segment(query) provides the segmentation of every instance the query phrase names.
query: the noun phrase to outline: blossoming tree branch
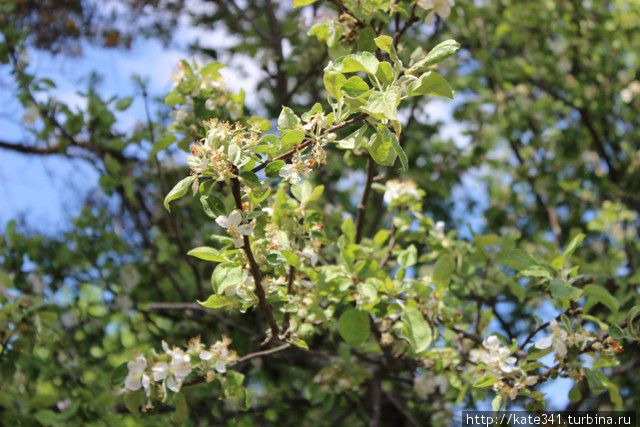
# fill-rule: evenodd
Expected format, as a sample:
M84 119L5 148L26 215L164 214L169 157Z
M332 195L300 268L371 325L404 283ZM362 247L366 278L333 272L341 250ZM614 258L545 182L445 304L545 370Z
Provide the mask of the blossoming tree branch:
M187 254L211 264L211 292L197 303L208 309L259 313L255 352L239 356L228 336L206 344L196 337L188 343L158 343L158 350L139 355L120 370L127 408L152 412L156 406L174 405L179 413L189 405L183 389L204 383L223 389L221 396L245 407L250 401L239 366L248 361L265 361L289 351L314 361L316 392L347 393L353 390L369 390L375 412L384 394L413 425L416 420L391 391L408 385L419 398L455 390L456 401L491 399L494 409L504 408L519 398L529 409L543 408L545 396L539 387L564 376L587 384L593 394L607 390L614 405L620 404L619 390L602 372L623 350L623 340L636 340L638 306L623 316L602 317L591 313L596 305L615 315L621 303L604 288L585 276L572 258L586 236L576 233L559 247L551 245L546 252L528 252L527 243L488 235L464 240L440 220L424 215L422 202L430 193L411 180L402 126L413 101L426 97L454 98L454 91L439 69L461 47L455 40L441 40L408 52L402 38L416 22L447 19L452 3L448 0L328 2L340 15L316 22L308 32L326 45L329 59L321 73L327 100L299 113L284 105L273 129L269 119L245 115L244 92L233 93L225 87L220 71L223 64L180 61L167 102L174 109L173 120L158 150L174 143L190 150L188 174L173 187L164 200L166 209L181 209L177 199L190 196L219 227L210 244L192 248ZM317 175L334 156L342 156L360 190L340 205L325 204L322 196L332 188L318 183ZM534 305L545 301L557 311L557 317L518 334L498 316L496 303ZM382 195L385 211L371 210L369 201L378 193ZM318 7L315 0L294 0L294 7ZM499 295L496 284L509 289L509 295Z

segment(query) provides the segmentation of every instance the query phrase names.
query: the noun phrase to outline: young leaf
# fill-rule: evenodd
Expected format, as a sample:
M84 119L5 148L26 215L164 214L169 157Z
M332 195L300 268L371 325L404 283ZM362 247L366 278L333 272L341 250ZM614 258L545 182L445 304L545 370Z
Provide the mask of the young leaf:
M196 177L192 175L185 178L178 182L173 188L167 195L164 200L164 205L167 210L170 211L170 203L175 200L179 199L187 194L193 183Z
M593 284L589 284L584 287L583 293L591 298L595 301L600 303L606 306L611 312L616 313L619 308L619 303L615 297L608 292L604 287Z
M281 112L278 118L278 128L281 132L286 129L292 129L296 127L301 121L299 117L288 107L283 107Z
M223 262L227 259L219 253L221 252L216 249L211 247L201 246L190 250L186 255L192 256L206 261L219 262Z
M437 73L432 71L429 71L424 74L418 79L409 84L407 88L407 96L414 96L423 95L425 94L445 97L453 99L453 91L447 80Z
M454 40L450 39L445 41L444 41L437 45L430 51L429 51L425 57L414 64L411 68L406 71L406 74L419 75L428 67L437 63L453 55L460 48L460 44Z
M407 303L402 314L402 321L403 325L402 332L403 337L409 342L416 353L419 353L427 349L430 345L432 341L432 332L430 327L415 303L411 304Z
M213 294L204 302L198 301L199 304L207 308L216 309L220 309L234 306L238 302L237 298L232 296Z
M529 253L523 250L519 249L504 249L496 254L496 262L516 271L523 270L537 265L537 263Z

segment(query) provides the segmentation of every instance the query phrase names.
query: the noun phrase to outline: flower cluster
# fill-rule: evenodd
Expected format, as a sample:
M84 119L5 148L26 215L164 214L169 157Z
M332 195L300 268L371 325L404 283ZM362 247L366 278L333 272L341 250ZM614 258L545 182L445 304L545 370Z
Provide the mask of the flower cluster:
M280 169L279 174L281 177L287 180L294 185L300 184L304 177L309 174L313 165L312 159L307 159L299 152L293 156L291 163L285 165Z
M422 372L415 376L413 386L416 393L421 399L425 400L437 391L441 395L447 392L449 387L449 382L447 377L443 374L434 375L424 372Z
M128 373L124 381L124 387L126 391L133 392L143 389L147 398L158 397L163 401L167 395L167 389L175 393L179 392L189 375L195 372L205 377L207 381L214 380L216 372L221 374L226 372L228 366L236 361L238 357L235 351L229 350L231 340L226 337L206 348L198 337L191 340L185 350L175 347L171 348L166 342L162 342L163 353L157 354L153 352L147 357L140 355L127 363Z
M497 336L493 335L483 341L483 349L475 349L471 351L470 358L472 362L479 364L479 369L494 377L496 381L492 384L493 390L512 399L516 398L520 390L533 385L537 383L538 379L536 376L529 376L519 367L514 365L516 362L516 358L511 356L511 352L506 346L502 345Z
M200 176L212 177L218 181L223 181L235 176L235 170L241 161L243 149L257 145L260 137L259 129L255 125L247 128L238 123L232 124L214 119L206 123L206 136L191 148L191 156L187 157L187 162L193 174Z
M406 207L410 207L420 202L420 201L424 196L424 191L418 188L415 182L410 180L404 181L393 179L386 182L384 189L383 201L391 208Z
M568 331L560 326L555 320L550 322L551 334L535 343L535 348L542 349L553 348L557 360L563 360L567 354L568 347L575 346L583 350L588 345L595 340L595 337L589 334L586 330L576 331Z
M507 347L503 346L497 336L493 335L483 340L483 349L475 349L471 351L470 356L471 361L478 363L482 363L488 367L490 372L498 376L504 373L512 373L515 369L511 366L516 362L516 358L510 356L511 352Z
M253 221L249 223L242 224L243 220L242 214L240 210L234 210L227 216L221 215L216 218L216 223L223 228L225 228L227 232L232 239L236 248L240 248L244 246L244 236L250 236L255 226L255 222Z
M438 15L440 18L445 19L450 15L451 9L455 2L454 0L417 0L417 5L422 9L430 11L426 21L433 21L434 15Z

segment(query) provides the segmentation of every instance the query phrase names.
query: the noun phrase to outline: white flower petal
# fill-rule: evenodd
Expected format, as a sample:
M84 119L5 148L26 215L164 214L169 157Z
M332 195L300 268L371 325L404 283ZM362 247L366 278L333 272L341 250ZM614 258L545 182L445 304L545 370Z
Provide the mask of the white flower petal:
M220 216L218 216L215 221L220 227L224 228L228 228L229 220L230 219L226 216L222 215Z
M169 365L165 362L157 362L152 368L153 377L154 381L160 381L166 379L169 374Z
M535 348L542 350L549 348L552 344L553 340L553 336L548 336L544 338L543 338L535 343Z
M139 390L142 386L141 378L140 375L133 374L129 374L125 379L125 389L131 391L135 391Z

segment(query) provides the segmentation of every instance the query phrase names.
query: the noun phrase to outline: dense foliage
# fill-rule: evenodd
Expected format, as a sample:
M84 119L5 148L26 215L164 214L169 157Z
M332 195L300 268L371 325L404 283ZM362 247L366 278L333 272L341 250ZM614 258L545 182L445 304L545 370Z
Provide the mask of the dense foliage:
M212 9L171 2L120 2L133 13L151 5L157 19L190 14L194 27L218 26L235 38L227 50L193 46L200 57L177 64L172 88L159 108L140 78L138 99L102 95L96 78L82 91L85 107L71 107L51 96L56 82L30 72L27 53L35 46L58 50L69 40L96 36L84 2L65 12L79 25L45 41L33 36L32 25L47 14L36 4L14 0L2 6L0 60L10 69L33 141L0 141L0 148L34 156L60 155L87 162L100 172L100 188L64 234L44 237L13 221L0 236L0 350L2 419L49 425L277 424L350 425L448 425L460 408L557 408L556 381L571 381L570 409L636 409L640 383L630 373L638 369L640 328L638 253L638 135L640 12L637 1L475 1L294 0L293 7L265 0L244 4L229 0L214 1ZM219 57L253 59L265 70L254 93L228 89ZM118 122L134 102L143 102L145 115L133 129L124 131ZM430 113L453 109L447 124L431 120ZM260 101L254 112L245 103L248 98Z

